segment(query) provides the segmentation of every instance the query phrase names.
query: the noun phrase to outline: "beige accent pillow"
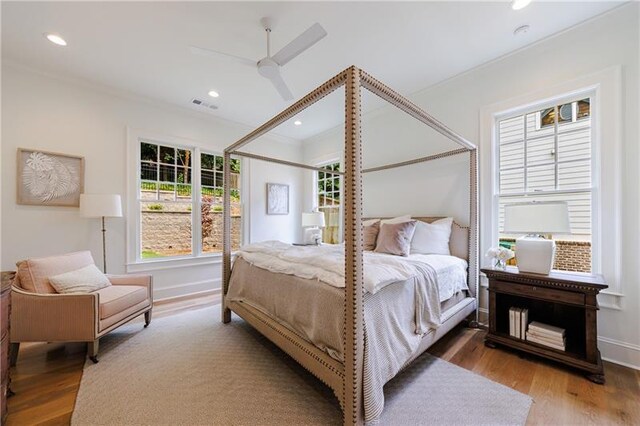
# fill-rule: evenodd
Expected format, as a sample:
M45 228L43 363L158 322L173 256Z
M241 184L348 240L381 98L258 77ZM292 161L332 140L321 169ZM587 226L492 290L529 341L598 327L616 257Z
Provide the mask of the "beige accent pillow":
M81 268L70 272L49 277L49 282L57 292L61 294L72 293L88 293L110 286L111 284L107 277L93 264Z
M380 253L384 253L403 256L408 256L410 252L411 240L415 231L417 221L413 220L404 222L391 224L389 223L382 223L378 236L375 252Z
M364 221L363 234L363 246L364 250L371 251L375 250L378 235L380 227L380 220L376 220L371 223L367 224L368 221Z

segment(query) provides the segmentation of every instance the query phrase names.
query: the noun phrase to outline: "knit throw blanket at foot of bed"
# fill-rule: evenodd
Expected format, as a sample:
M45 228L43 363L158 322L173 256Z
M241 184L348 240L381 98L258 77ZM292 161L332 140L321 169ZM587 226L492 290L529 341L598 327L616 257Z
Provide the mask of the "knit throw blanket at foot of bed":
M312 425L341 424L342 416L338 402L331 391L270 342L237 317L229 324L220 324L220 307L215 306L157 319L145 330L139 321L125 326L101 339L99 364L86 362L72 420L73 425L273 425L298 424ZM382 425L469 425L488 424L520 425L525 423L532 401L525 395L425 353L385 387L385 411L378 423Z

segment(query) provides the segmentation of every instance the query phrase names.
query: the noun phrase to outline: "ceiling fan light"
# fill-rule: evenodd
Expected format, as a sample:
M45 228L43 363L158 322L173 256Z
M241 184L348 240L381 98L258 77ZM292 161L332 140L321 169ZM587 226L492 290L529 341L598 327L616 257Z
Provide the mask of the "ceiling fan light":
M219 93L217 91L213 90L212 90L208 92L208 95L214 98L218 98L219 97Z
M532 0L514 0L511 2L511 6L513 10L520 10L524 8L530 4Z

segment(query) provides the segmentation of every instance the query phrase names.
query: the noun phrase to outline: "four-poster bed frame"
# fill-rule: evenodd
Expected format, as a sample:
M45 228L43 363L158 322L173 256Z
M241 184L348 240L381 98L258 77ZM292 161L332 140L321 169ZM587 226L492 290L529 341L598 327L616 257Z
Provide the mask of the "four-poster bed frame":
M223 285L222 322L230 323L232 310L242 317L326 384L334 390L342 406L345 425L360 424L364 421L362 405L363 389L364 314L363 291L362 174L405 166L469 152L470 191L468 266L468 285L473 296L477 297L479 273L478 268L478 162L476 146L451 130L414 104L365 72L352 65L332 78L258 128L224 150L224 190ZM232 155L324 172L322 168L238 151L245 145L268 132L339 88L345 85L345 172L331 172L343 175L344 197L345 269L344 328L344 364L332 358L327 354L263 313L226 299L231 275L230 161ZM408 161L364 169L362 164L361 127L361 90L362 86L458 144L461 148ZM477 319L477 303L463 312L465 317L474 310ZM433 342L421 346L422 352Z

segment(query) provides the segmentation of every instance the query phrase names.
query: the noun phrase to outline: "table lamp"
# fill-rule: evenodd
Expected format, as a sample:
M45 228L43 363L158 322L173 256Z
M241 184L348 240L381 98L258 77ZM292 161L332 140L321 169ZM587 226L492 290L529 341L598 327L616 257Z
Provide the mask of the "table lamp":
M556 248L555 241L542 237L546 234L570 234L570 224L567 202L535 202L531 203L518 203L505 205L504 234L528 234L516 240L516 252L517 264L519 271L548 275L553 267Z
M321 228L325 227L325 220L324 213L317 211L318 212L306 213L302 213L302 227L305 228L304 235L304 243L313 243L317 245L322 240L320 227Z
M122 217L121 197L117 194L80 194L80 213L82 217L95 218L101 218L102 222L103 263L103 272L107 274L106 255L106 238L105 217Z

